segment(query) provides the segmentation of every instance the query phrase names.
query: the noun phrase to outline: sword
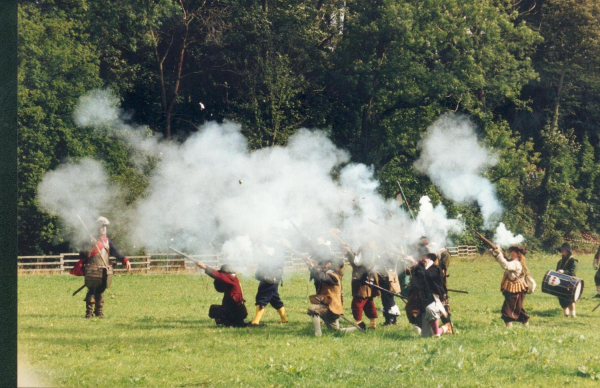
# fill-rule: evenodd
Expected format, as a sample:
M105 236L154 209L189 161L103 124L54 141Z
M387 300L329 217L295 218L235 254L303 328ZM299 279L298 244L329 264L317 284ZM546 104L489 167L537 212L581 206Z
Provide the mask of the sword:
M86 287L85 284L82 286L73 293L72 296L74 296L84 288Z
M406 304L406 297L400 294L395 293L391 291L381 287L371 282L367 281L364 283L372 287L388 293L399 298Z

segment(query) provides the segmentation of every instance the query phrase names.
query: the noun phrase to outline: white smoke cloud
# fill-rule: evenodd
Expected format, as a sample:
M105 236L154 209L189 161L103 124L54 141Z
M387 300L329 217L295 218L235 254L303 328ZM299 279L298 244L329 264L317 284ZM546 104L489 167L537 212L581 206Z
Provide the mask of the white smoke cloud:
M370 166L350 163L349 152L337 148L323 131L300 128L285 147L277 146L251 151L239 125L231 122L206 124L182 143L158 142L156 138L146 138L140 128L125 124L115 99L105 92L92 92L82 98L74 114L77 123L94 127L125 142L146 157L157 161L146 193L135 203L118 211L127 216L126 236L120 236L132 245L145 247L148 252L166 251L169 246L192 253L219 253L232 262L256 262L269 256L282 257L282 247L278 239L289 241L295 249L303 250L303 236L292 225L296 225L305 234L315 239L319 237L330 240L333 250L341 250L340 244L333 239L329 228L340 229L339 236L355 249L371 239L384 251L391 244L412 247L423 233L443 247L450 233L459 233L464 229L460 220L450 220L441 204L434 207L428 197L422 198L418 218L414 220L392 200L385 199L377 191L379 185ZM78 211L87 214L94 214L111 205L108 197L88 198L89 189L77 193ZM88 175L103 180L93 183L109 190L105 173L77 171L71 165L71 173L62 180L77 182ZM50 205L46 208L71 220L72 207ZM50 190L54 195L44 194L50 204L56 202L58 190ZM276 252L271 255L263 246L273 247ZM88 161L79 164L90 163L101 169L99 164ZM40 192L49 191L40 185Z
M415 168L420 172L427 175L442 192L444 196L458 203L470 203L477 202L480 207L486 228L491 227L502 213L503 208L496 196L493 184L483 174L487 168L494 166L498 160L498 156L484 148L478 141L473 126L466 117L447 113L434 122L428 129L426 135L419 145L422 151L420 157L415 163Z
M524 237L520 234L515 236L512 232L507 229L504 223L500 222L496 230L493 240L497 245L505 247L508 246L522 243L524 241Z
M52 215L58 215L66 228L67 238L77 246L90 241L90 233L95 235L96 231L95 221L99 215L109 216L115 208L121 207L119 197L121 190L117 187L109 183L108 177L101 163L91 159L87 158L74 163L66 163L59 166L56 170L46 173L38 187L37 196L40 206ZM90 230L89 234L83 225L82 221Z

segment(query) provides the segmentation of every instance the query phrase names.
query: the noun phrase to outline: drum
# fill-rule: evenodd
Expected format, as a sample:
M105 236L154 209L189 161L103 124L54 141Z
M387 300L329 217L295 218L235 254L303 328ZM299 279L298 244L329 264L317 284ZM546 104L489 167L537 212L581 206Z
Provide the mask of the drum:
M542 282L542 292L562 298L576 303L580 298L582 294L584 286L584 281L581 279L553 271L547 271Z

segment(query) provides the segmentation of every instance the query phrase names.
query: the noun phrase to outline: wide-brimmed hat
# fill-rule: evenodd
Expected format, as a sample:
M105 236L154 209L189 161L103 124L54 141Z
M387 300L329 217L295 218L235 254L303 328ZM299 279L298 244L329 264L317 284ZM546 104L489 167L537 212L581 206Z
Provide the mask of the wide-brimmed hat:
M508 248L508 252L514 251L523 255L525 255L527 251L526 250L523 246L517 245L515 245Z
M571 249L570 244L565 242L561 246L561 247L555 249L560 252L564 250L570 252L571 252Z
M232 267L231 265L227 264L223 264L220 269L219 271L222 272L230 274L234 274L235 272Z

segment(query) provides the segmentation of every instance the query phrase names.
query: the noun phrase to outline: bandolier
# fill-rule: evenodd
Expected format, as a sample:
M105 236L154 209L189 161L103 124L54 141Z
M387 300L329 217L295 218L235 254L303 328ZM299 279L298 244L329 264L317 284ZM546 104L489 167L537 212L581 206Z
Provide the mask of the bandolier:
M528 271L525 265L521 263L526 252L525 248L518 246L511 246L508 250L510 258L506 259L500 249L492 250L492 254L496 260L505 271L502 278L501 285L501 291L504 297L504 302L502 308L502 318L508 328L516 321L528 326L529 317L523 307L523 303L527 292L527 286L525 280Z
M110 256L114 257L129 269L131 268L127 258L113 245L106 235L106 229L110 222L104 217L99 217L97 221L100 231L100 237L96 240L92 249L88 252L80 251L80 260L72 269L71 274L85 277L85 285L88 289L85 299L86 305L86 318L92 318L94 314L96 317L103 318L104 292L110 287L112 280L113 270L109 260Z

